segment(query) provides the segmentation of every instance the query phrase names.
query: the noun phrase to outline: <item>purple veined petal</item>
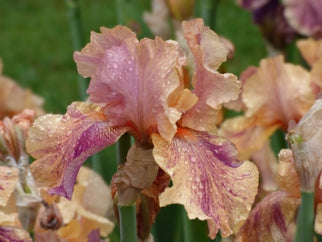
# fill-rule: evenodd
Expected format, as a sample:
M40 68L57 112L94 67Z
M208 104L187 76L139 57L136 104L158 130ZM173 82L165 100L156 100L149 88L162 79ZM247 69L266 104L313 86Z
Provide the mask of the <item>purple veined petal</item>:
M0 241L4 241L21 242L32 242L32 240L28 232L20 228L13 227L9 226L0 226Z
M277 191L267 196L259 203L256 206L252 211L246 221L240 229L237 235L236 240L237 242L256 241L284 241L287 234L288 227L293 220L297 209L300 204L300 198L295 197L288 193L284 191Z
M31 165L31 169L34 176L38 182L51 188L49 193L60 195L70 199L72 194L77 174L84 161L91 155L116 142L120 136L130 129L126 126L112 127L99 106L87 103L76 102L70 105L65 115L56 115L48 114L37 119L29 131L26 143L27 151L36 159Z
M241 86L241 82L238 81L236 76L230 73L222 74L217 71L218 67L226 60L229 52L218 36L208 27L204 26L203 20L199 19L195 19L190 21L184 21L182 25L185 38L194 57L195 65L195 70L193 86L194 87L193 92L199 99L195 106L185 114L182 121L182 125L200 131L213 131L215 128L216 114L219 108L220 109L222 104L238 98Z
M197 218L201 220L207 220L209 229L209 237L214 238L220 229L222 236L226 237L236 231L241 224L246 219L257 192L258 180L258 172L256 166L249 162L241 162L237 160L237 152L233 144L223 137L210 135L204 132L199 132L188 129L180 129L170 144L157 134L153 134L152 137L154 148L153 154L156 162L163 170L169 174L173 182L173 186L165 190L160 197L160 205L163 206L174 203L183 204L187 212L190 219Z

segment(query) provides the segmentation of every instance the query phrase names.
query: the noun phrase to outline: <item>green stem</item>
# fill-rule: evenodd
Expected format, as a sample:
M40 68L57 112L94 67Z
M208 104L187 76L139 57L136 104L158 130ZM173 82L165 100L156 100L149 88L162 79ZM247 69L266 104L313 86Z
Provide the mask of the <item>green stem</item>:
M182 217L181 215L183 222L183 238L185 242L193 242L193 230L191 222L187 216L186 212L184 208L184 207L181 208L182 212L181 211Z
M314 217L314 192L303 192L302 190L301 195L301 203L298 214L297 223L297 228L295 240L297 242L309 242L313 241L314 231L313 233Z
M80 10L78 2L78 0L66 0L66 2L68 9L68 15L70 26L72 40L74 49L79 50L83 47L85 43L83 35L83 28L81 18ZM78 84L79 94L82 100L86 100L86 96L87 82L85 78L84 78L80 75L78 75Z
M136 215L136 204L132 204L134 205L122 206L118 206L119 215L120 221L120 228L121 242L136 242L137 240L137 234Z
M200 1L199 8L200 6L200 15L203 19L205 23L205 25L209 26L212 30L215 30L216 20L216 16L217 10L220 0L203 0L205 1Z
M117 23L121 25L124 25L123 17L122 15L123 1L121 0L115 0L116 12L117 19Z
M131 136L127 133L125 133L118 141L116 144L116 150L117 160L118 164L120 164L126 161L126 157L129 150L131 146Z
M74 50L80 50L84 47L85 43L84 37L83 34L83 27L81 17L81 13L78 0L66 0L66 2L68 9L68 15L73 46ZM77 78L78 82L78 86L79 96L81 100L85 100L87 98L86 91L88 83L88 82L85 78L78 74ZM93 170L101 174L102 174L103 170L102 166L100 162L100 154L96 154L90 157L90 163Z

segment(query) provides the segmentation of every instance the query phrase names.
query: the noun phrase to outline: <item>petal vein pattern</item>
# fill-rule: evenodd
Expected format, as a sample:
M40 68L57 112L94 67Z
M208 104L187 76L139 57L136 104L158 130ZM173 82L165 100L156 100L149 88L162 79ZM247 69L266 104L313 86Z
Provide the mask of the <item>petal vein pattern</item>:
M195 60L195 79L193 84L194 88L193 93L197 95L199 99L198 103L183 116L182 125L200 131L213 131L217 115L216 116L217 111L221 108L221 104L237 99L240 92L241 82L238 81L236 76L230 73L222 74L217 71L217 69L226 59L228 51L222 43L219 38L209 27L205 27L202 19L195 19L195 20L183 22L182 26L184 31L184 35Z
M91 101L100 105L112 125L121 125L131 121L136 127L138 134L133 134L137 140L145 143L149 135L147 131L151 129L157 130L162 136L168 140L172 138L176 131L176 123L182 114L174 108L169 107L169 96L179 89L183 89L183 83L181 70L181 66L184 58L174 42L167 42L158 37L153 40L145 38L139 41L135 38L126 38L120 43L111 46L101 51L100 58L96 60L97 66L91 76L91 81L88 89L88 93ZM83 51L75 54L76 63L86 55ZM89 67L92 63L89 55L88 63ZM84 69L84 61L80 67ZM88 45L93 45L96 43L91 43Z
M49 114L38 118L30 129L28 138L26 142L27 151L36 159L31 165L31 169L38 182L51 188L49 193L60 195L70 199L72 194L77 174L81 166L89 156L116 142L119 137L129 129L127 126L115 127L111 127L106 117L97 105L86 103L77 102L70 105L65 115L55 115Z
M178 131L171 144L167 142L158 135L153 133L152 137L154 148L153 155L158 165L171 176L173 182L173 186L165 190L160 197L160 205L165 206L169 204L178 203L184 205L190 219L197 218L201 220L208 220L209 236L213 239L220 228L222 236L226 237L235 232L246 219L257 191L258 179L258 172L255 165L247 161L242 163L237 160L237 153L235 148L232 143L222 137L210 135L204 132L199 132L180 128Z

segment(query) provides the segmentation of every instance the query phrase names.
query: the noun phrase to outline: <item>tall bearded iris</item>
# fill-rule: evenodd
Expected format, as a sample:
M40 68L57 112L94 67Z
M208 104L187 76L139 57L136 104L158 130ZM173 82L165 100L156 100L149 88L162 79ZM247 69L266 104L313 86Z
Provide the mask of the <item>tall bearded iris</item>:
M116 177L119 196L122 191L138 191L150 187L156 178L158 169L162 169L171 177L173 184L171 188L167 188L160 196L161 207L173 203L184 204L190 219L197 218L208 221L210 237L214 238L220 228L223 236L227 236L237 229L246 218L257 191L258 175L256 167L250 162L241 162L237 160L237 151L232 143L216 134L215 120L217 111L223 103L237 98L240 90L240 83L233 74L221 74L216 70L226 58L228 52L220 42L216 34L204 25L201 19L183 22L184 35L195 60L195 70L192 81L193 91L185 88L185 73L184 68L186 56L175 41L165 41L159 38L138 40L133 32L126 27L118 26L112 29L101 28L101 33L92 33L90 43L80 52L75 52L74 57L80 74L91 79L88 90L90 102L75 102L70 105L65 115L47 115L38 119L30 130L27 148L36 159L31 168L38 180L51 187L50 192L70 198L72 194L76 176L83 162L91 155L116 142L127 131L136 139L127 157L127 161Z

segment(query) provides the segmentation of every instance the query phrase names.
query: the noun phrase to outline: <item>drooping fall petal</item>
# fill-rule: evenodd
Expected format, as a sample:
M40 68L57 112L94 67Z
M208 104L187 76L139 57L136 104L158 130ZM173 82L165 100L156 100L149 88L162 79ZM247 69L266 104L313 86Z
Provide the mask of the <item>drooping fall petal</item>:
M270 136L274 133L278 127L278 124L272 125L263 126L259 125L261 121L256 117L252 117L238 116L233 118L225 120L221 125L219 131L218 129L218 134L228 138L236 145L238 151L239 159L244 160L249 159L252 154L257 151L261 149Z
M19 228L12 227L8 226L0 226L0 241L7 242L12 242L10 241L19 242L32 242L32 240L30 237L29 233L23 229Z
M91 101L100 105L109 119L112 125L121 125L131 121L139 132L139 134L134 134L135 138L142 142L146 142L149 134L147 132L151 127L158 130L161 135L168 140L172 138L176 130L175 124L182 114L174 108L169 106L168 101L169 96L178 88L183 88L180 70L183 56L174 42L166 42L159 38L154 40L144 39L139 42L136 38L125 38L122 42L111 46L107 46L102 54L95 64L95 70L89 74L92 78L88 90ZM83 52L75 53L75 59L78 64L80 56L88 54ZM89 46L95 46L95 42L91 42ZM86 67L80 66L80 71ZM91 63L88 63L90 69Z
M237 242L256 241L264 242L271 241L285 241L285 238L289 224L293 221L295 214L296 210L300 203L300 199L292 196L292 195L284 191L278 191L271 194L267 196L259 203L255 207L250 214L247 220L240 229L237 235L236 240Z
M37 159L31 165L31 169L37 181L51 188L49 193L61 195L70 199L72 194L73 189L78 171L85 160L91 155L116 142L119 137L128 130L128 127L111 127L106 117L102 111L97 105L79 102L70 105L65 115L56 115L48 114L37 119L29 131L29 136L26 142L26 146L29 153Z
M178 132L170 144L157 134L153 134L152 137L154 148L153 154L156 161L161 168L169 174L173 182L173 186L160 195L160 205L164 206L168 204L178 203L184 205L190 219L197 218L201 220L207 220L210 232L209 237L214 238L219 229L224 237L236 232L238 228L246 219L257 191L258 179L258 172L255 165L249 162L240 163L237 159L237 152L233 144L224 138L219 136L213 136L206 133L180 128Z
M228 50L217 35L207 27L204 26L203 20L199 19L195 19L190 21L185 21L182 25L185 37L195 60L195 73L193 86L194 88L193 93L197 95L199 99L195 106L185 114L182 121L182 125L200 131L213 131L216 118L216 114L222 103L237 99L240 91L241 84L235 75L229 73L223 74L219 73L217 69L227 58Z

